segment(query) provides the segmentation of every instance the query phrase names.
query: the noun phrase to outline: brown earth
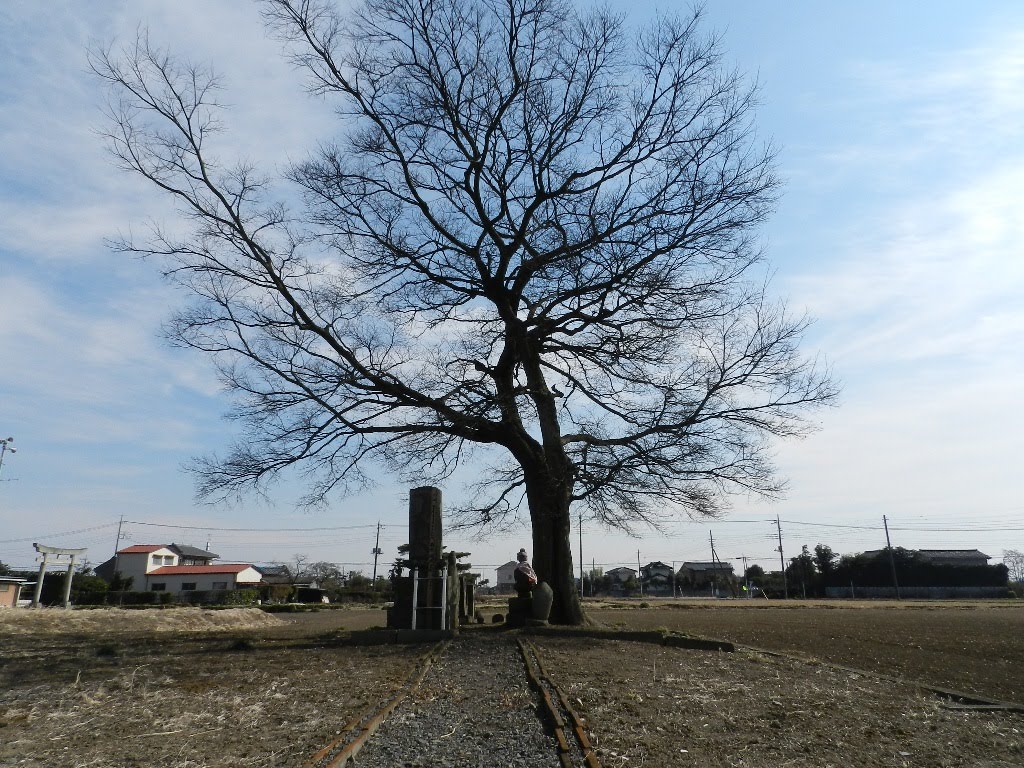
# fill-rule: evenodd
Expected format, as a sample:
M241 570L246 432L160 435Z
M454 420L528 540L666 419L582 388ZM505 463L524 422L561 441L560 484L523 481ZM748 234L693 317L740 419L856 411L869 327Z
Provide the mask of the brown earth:
M536 642L551 674L586 719L596 738L603 766L698 766L702 768L784 766L881 768L891 766L933 768L960 766L999 768L1024 765L1024 715L992 712L978 713L945 709L942 701L910 686L893 684L823 666L747 652L719 653L688 651L649 644L602 640L585 643L544 637Z
M786 652L1024 705L1024 604L1009 601L937 603L909 601L888 603L843 601L793 602L786 604L736 600L670 601L648 601L648 608L640 601L595 604L588 612L593 619L608 626L641 629L662 629L722 639L769 650Z
M10 613L0 610L0 766L124 766L299 766L355 714L385 698L394 685L405 678L422 648L403 646L342 649L322 634L323 626L302 627L301 620L284 621L255 610L237 610L235 622L220 611L61 611L57 609L38 612L39 632L23 616L13 632ZM180 633L172 627L180 619L190 630ZM331 623L337 628L340 611Z
M272 616L255 611L0 611L0 766L299 766L354 715L382 700L407 674L423 646L352 647L339 642L338 628L363 629L384 623L379 607ZM550 671L589 721L604 766L955 766L995 768L1024 765L1024 713L962 710L918 688L817 663L748 652L710 653L621 641L545 637L534 640ZM975 604L754 607L722 602L701 607L592 605L591 615L608 626L669 629L767 647L965 689L998 698L1015 698L1023 677L1021 607ZM426 744L422 766L433 766Z

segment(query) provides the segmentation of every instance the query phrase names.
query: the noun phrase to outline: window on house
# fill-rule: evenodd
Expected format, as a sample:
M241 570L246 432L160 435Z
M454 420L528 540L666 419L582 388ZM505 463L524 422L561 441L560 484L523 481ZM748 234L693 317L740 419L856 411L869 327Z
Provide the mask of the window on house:
M163 561L165 565L173 565L174 563L174 556L164 556Z
M151 591L157 592L161 592L166 591L166 583L151 583Z
M181 587L182 591L192 591L196 590L197 586L197 582L183 582Z
M162 564L162 556L158 555L153 555L152 558L152 563L154 566L158 566Z
M212 589L217 590L227 590L227 581L214 581L212 584Z
M10 584L0 584L0 592L6 592L10 591Z

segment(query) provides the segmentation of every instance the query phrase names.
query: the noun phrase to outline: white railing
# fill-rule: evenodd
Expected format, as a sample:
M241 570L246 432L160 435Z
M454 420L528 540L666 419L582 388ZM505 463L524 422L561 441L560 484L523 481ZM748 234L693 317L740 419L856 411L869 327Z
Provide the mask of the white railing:
M442 629L447 629L447 567L441 567L440 576L417 576L417 569L411 569L410 574L412 581L411 629L417 629L417 616L419 610L441 610L440 624ZM440 606L418 606L418 589L420 581L427 581L441 579L441 595Z

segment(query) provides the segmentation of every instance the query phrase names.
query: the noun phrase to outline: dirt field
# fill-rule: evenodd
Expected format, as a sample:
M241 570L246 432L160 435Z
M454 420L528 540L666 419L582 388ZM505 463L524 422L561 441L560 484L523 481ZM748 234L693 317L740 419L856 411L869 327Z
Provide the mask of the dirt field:
M575 702L597 737L603 766L680 766L761 768L771 766L884 768L889 766L999 768L1024 765L1024 716L1004 713L970 713L945 709L941 701L907 686L891 684L821 666L809 666L791 660L748 653L713 653L686 651L642 643L599 640L584 644L546 638L538 642L552 676Z
M299 766L356 714L382 699L409 671L423 646L354 647L338 643L338 629L364 629L384 623L379 607L270 617L257 611L0 611L0 766L137 767ZM710 653L610 640L541 638L536 641L552 673L588 718L605 766L885 766L999 768L1024 765L1024 714L960 709L917 688L814 663L748 652ZM732 603L639 607L635 604L591 606L591 615L610 627L665 628L802 654L1007 699L1020 698L1024 607L981 604L749 607ZM433 766L425 743L422 766Z
M197 609L165 611L76 611L69 614L56 609L42 612L35 628L29 611L21 611L16 625L11 622L13 612L0 612L0 766L116 766L120 768L158 766L298 766L360 710L384 698L395 683L404 678L421 648L399 646L339 649L319 634L323 626L306 627L252 610L202 612Z
M591 617L604 625L640 629L664 628L679 632L729 640L736 643L791 653L1007 701L1024 703L1024 605L1005 602L912 602L891 603L830 601L788 604L736 601L650 601L648 608L639 608L640 602L596 605L588 611Z

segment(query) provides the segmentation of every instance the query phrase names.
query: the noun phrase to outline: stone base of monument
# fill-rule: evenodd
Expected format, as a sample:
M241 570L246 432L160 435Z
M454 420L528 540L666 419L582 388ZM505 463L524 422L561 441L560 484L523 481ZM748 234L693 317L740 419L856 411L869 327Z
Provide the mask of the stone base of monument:
M525 626L532 617L532 597L512 597L508 599L508 609L506 617L506 625L512 627L518 627Z
M513 597L508 599L508 613L506 619L506 625L511 627L534 626L542 626L547 625L553 601L553 592L549 585L543 582L535 587L530 596L522 597Z

